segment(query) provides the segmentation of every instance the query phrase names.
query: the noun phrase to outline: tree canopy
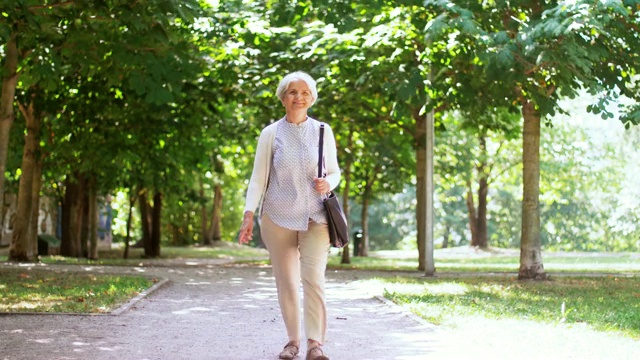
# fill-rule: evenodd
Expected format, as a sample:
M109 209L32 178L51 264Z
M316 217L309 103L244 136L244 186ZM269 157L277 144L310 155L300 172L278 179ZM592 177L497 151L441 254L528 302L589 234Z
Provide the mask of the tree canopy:
M368 254L370 228L379 228L379 217L415 227L416 231L385 232L404 239L374 238L376 243L399 244L414 236L423 270L426 166L426 113L435 113L436 232L450 244L521 246L520 278L545 278L541 248L583 249L581 239L568 246L561 237L577 228L615 242L638 230L619 225L639 216L632 210L616 215L616 225L584 200L606 180L575 180L587 176L580 160L591 155L579 146L586 138L555 123L576 111L565 106L588 95L589 103L579 102L588 112L604 119L619 118L627 129L640 123L637 71L640 67L637 2L631 0L538 2L479 1L475 0L278 2L214 1L46 1L20 0L1 7L0 38L3 71L0 114L0 191L17 193L20 218L11 243L13 260L31 260L34 255L33 210L40 192L56 198L63 208L63 252L76 256L94 248L85 227L92 215L84 217L98 194L128 193L140 215L135 233L146 243L147 256L159 256L160 239L177 243L204 242L214 228L222 229L219 238L234 239L258 134L265 125L283 115L274 91L282 76L294 70L305 70L317 79L320 97L310 114L334 127L345 177L340 189L360 212L356 220L366 235L362 255ZM555 221L568 213L578 223L583 216L598 219L598 227ZM387 201L406 201L400 194L417 194L418 200L403 207L387 207ZM601 154L614 158L620 152L612 147L602 147ZM626 240L610 249L631 249ZM413 212L413 222L398 213ZM380 208L394 208L387 217Z

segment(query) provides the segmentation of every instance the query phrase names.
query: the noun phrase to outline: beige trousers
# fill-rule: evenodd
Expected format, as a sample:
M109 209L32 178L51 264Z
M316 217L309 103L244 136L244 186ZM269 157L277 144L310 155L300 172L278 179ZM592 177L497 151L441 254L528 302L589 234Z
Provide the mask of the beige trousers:
M322 344L325 340L327 331L327 314L325 294L325 273L330 245L327 224L310 222L307 231L299 231L287 229L274 224L267 215L263 215L261 225L261 236L268 250L276 283L278 298L289 341L300 341L300 308L299 287L302 280L304 322L305 334L308 340L314 340Z

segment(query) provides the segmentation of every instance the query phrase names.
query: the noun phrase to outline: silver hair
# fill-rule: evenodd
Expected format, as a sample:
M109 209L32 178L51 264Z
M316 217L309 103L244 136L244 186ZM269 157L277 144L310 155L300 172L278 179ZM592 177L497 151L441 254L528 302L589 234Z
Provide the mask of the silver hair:
M284 99L285 93L288 87L291 82L301 80L305 82L311 91L313 100L311 105L315 104L318 98L318 94L317 89L316 82L310 75L305 72L301 71L297 71L286 75L280 82L277 88L276 94L281 101L285 100Z

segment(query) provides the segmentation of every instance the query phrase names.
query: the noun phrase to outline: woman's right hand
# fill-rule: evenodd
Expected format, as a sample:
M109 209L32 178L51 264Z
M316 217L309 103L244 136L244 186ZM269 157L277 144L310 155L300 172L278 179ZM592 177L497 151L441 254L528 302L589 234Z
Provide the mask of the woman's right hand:
M244 214L243 221L239 231L238 242L241 244L248 244L252 239L254 219L254 213L250 211L246 211Z

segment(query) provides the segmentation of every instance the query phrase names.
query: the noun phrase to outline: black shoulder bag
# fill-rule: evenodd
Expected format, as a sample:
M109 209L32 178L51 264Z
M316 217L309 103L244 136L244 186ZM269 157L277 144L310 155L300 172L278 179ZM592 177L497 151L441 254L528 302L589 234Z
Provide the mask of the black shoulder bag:
M333 191L330 190L323 202L324 207L326 211L330 240L332 247L341 248L348 244L349 240L349 232L346 217L338 199ZM320 127L319 144L318 169L318 178L323 178L323 162L324 158L323 153L324 123L321 123Z

